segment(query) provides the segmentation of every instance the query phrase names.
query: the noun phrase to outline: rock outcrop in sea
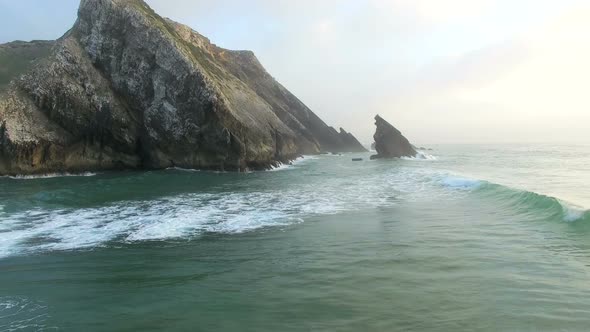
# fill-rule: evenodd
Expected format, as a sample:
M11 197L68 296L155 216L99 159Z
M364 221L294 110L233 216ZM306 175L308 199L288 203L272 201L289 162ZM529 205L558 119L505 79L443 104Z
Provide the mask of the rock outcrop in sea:
M375 119L377 128L374 136L375 144L375 150L377 151L377 155L371 156L371 159L382 159L406 157L413 157L417 155L417 152L407 138L403 136L401 132L381 117L378 114Z
M172 167L224 170L265 169L282 162L287 162L303 154L315 154L323 152L355 152L365 148L350 134L330 127L270 75L251 51L231 51L216 46L203 36L186 26L161 17L141 0L82 0L74 27L57 41L16 42L0 45L0 174L27 174L118 169L158 169Z

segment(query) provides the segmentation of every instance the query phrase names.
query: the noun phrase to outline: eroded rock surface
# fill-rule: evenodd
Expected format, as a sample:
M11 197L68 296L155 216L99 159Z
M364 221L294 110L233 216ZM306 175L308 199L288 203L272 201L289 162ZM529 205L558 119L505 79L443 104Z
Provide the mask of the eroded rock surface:
M298 99L269 75L252 52L221 49L188 27L159 16L141 0L81 0L77 22L72 29L56 42L11 43L0 46L0 174L25 174L133 168L165 168L173 166L189 168L235 170L268 168L280 162L286 162L302 154L359 151L359 143L351 134L338 132L327 125Z
M377 152L377 155L373 155L370 159L384 159L406 157L412 157L416 156L417 152L407 138L403 136L401 132L381 117L378 114L375 119L377 129L375 135L374 134L375 143L374 147Z

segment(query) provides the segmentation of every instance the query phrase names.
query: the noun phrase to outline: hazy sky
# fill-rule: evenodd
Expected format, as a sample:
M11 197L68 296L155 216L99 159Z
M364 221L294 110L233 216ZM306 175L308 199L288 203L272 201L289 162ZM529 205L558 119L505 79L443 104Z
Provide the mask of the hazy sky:
M590 141L590 3L580 0L281 0L147 0L159 14L189 25L223 48L253 50L270 73L300 98L329 124L352 131L365 143L369 143L374 130L372 117L378 112L418 144L443 143ZM0 0L0 43L13 40L52 39L59 37L74 23L79 0Z

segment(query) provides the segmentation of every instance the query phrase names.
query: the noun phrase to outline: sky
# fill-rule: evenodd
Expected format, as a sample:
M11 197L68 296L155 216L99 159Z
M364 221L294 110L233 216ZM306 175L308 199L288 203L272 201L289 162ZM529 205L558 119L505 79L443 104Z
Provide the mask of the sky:
M159 14L190 26L224 48L254 51L269 72L329 124L353 132L363 143L370 144L374 130L373 117L378 113L399 129L416 144L469 143L590 142L590 61L590 3L583 0L243 0L146 0ZM74 24L79 0L0 0L0 43L16 40L56 39Z

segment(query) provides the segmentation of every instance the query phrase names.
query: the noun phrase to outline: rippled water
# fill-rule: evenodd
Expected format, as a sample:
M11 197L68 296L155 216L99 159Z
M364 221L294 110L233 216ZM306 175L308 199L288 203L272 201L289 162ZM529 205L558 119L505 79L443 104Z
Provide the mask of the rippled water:
M178 170L89 174L80 177L0 178L0 331L39 330L183 330L272 331L298 330L387 331L394 330L437 331L586 331L590 326L590 194L590 146L504 145L500 146L438 146L414 160L373 161L351 162L356 155L307 157L277 171L236 174Z

